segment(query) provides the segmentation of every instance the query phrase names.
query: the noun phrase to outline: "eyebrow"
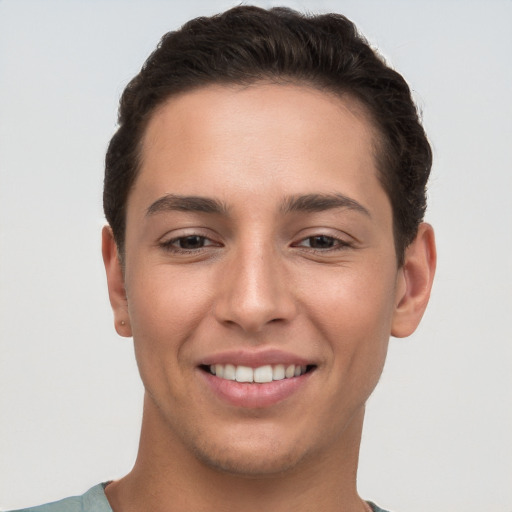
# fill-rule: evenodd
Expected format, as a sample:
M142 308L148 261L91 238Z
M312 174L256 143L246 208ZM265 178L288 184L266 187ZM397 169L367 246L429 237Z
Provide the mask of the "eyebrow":
M146 212L147 217L158 213L174 211L193 212L198 212L216 214L227 214L227 207L221 202L215 199L197 196L184 196L172 194L168 194L154 201L147 209Z
M332 209L341 208L350 209L364 214L371 218L370 212L358 202L348 197L341 194L308 194L293 196L286 198L281 205L281 210L284 214L296 212L320 212ZM146 210L146 215L151 216L158 213L174 211L195 212L226 215L228 210L225 204L216 199L198 196L185 196L173 194L168 194L154 201Z
M353 210L362 213L371 218L370 212L365 207L355 200L341 194L309 194L303 195L291 196L283 202L281 209L283 213L302 212L320 212L332 209L343 208Z

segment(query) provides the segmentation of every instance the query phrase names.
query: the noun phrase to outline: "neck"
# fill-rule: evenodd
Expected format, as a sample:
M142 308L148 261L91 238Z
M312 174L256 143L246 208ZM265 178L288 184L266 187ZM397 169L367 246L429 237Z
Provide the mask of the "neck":
M154 404L146 397L138 456L133 469L127 476L110 484L105 491L114 512L129 512L137 510L151 510L155 512L171 512L185 510L193 512L204 512L213 510L255 512L266 510L277 512L321 510L325 512L362 512L369 510L356 492L356 478L359 449L364 413L364 408L357 412L339 438L339 442L322 453L307 457L294 467L278 473L259 475L247 475L224 472L201 461L169 431Z

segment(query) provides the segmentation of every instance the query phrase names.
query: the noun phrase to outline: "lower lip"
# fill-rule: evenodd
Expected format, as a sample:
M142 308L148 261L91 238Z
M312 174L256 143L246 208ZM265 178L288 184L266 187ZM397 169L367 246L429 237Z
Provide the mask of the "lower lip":
M278 403L290 397L298 391L309 379L312 372L306 373L298 377L288 378L267 383L242 383L220 378L205 371L198 369L198 370L209 387L217 397L237 407L254 408L260 408L269 407Z

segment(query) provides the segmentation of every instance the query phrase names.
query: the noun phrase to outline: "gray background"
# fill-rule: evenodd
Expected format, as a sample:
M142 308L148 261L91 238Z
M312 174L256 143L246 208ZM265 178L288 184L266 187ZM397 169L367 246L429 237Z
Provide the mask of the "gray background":
M114 130L118 96L162 35L192 17L217 12L235 4L227 1L47 1L0 0L0 508L21 507L81 493L97 482L121 476L131 468L137 448L142 392L129 340L118 338L113 329L100 253L102 162L107 142ZM255 2L264 6L284 4L313 12L338 11L349 16L413 86L435 154L428 219L436 228L439 251L439 267L430 307L418 332L408 340L392 340L387 366L378 389L369 403L361 456L359 486L361 494L396 512L512 511L512 199L512 1L312 1Z

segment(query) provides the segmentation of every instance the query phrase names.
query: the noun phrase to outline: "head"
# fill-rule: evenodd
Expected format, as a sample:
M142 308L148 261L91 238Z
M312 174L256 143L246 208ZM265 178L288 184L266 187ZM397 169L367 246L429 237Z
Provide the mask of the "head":
M172 461L197 463L240 475L267 475L322 464L326 473L340 469L340 456L353 470L366 402L381 374L390 334L407 337L416 327L426 307L435 264L432 228L420 222L425 205L424 190L430 164L430 151L405 82L378 58L347 19L333 14L311 19L281 8L271 11L241 6L217 17L195 20L166 37L122 96L119 128L108 149L104 204L111 229L104 228L103 251L116 327L122 336L133 336L137 361L146 392L142 440L152 445L152 453L172 454Z
M380 181L392 204L394 237L398 265L402 265L405 250L415 237L426 208L426 186L432 162L431 150L421 124L407 84L401 75L391 69L358 32L354 24L342 15L332 14L308 16L283 8L265 9L243 5L211 18L197 18L184 25L180 30L167 33L145 63L141 71L127 86L122 96L119 111L119 128L111 140L106 157L104 208L122 259L124 252L127 201L138 174L141 162L141 143L147 126L157 108L175 95L211 85L248 85L260 82L306 85L357 102L374 127L374 153Z

